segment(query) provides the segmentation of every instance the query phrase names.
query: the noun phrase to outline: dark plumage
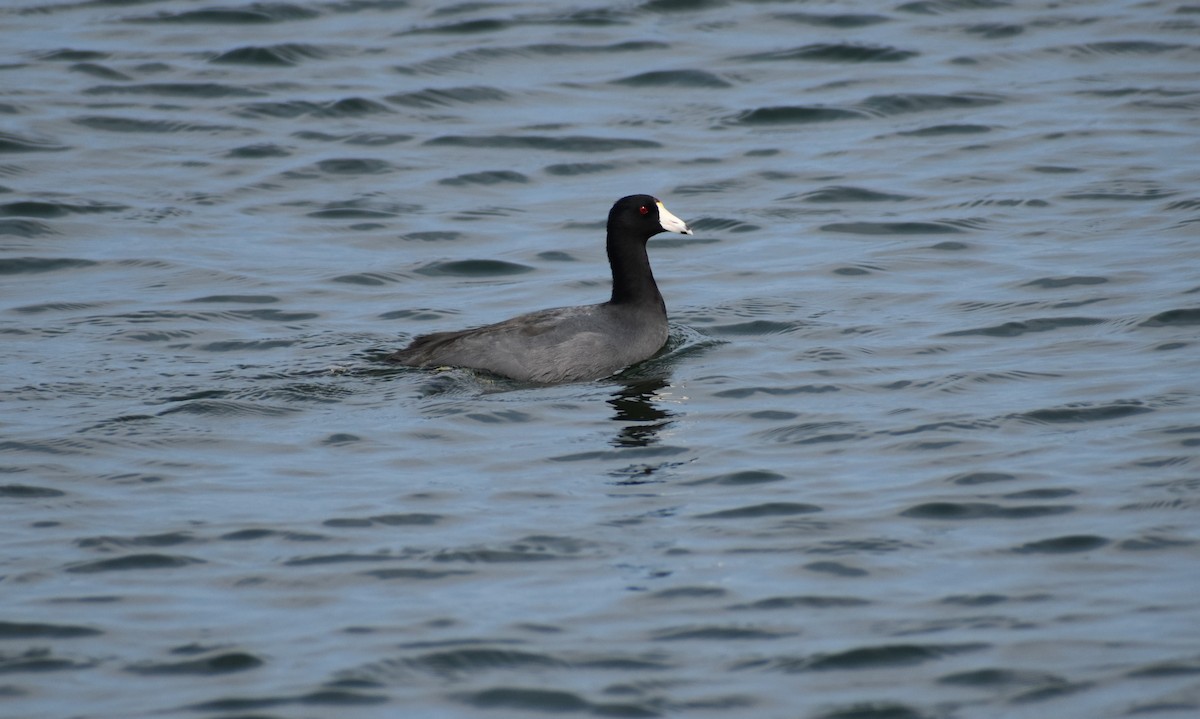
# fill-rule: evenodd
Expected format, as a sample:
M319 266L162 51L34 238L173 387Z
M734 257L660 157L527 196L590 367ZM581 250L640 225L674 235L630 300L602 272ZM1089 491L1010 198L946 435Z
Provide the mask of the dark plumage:
M610 300L599 304L548 309L521 315L498 323L461 331L436 333L417 337L409 346L386 357L389 361L417 367L455 366L483 370L522 381L545 383L595 380L653 356L666 342L668 331L666 309L650 268L646 247L649 237L664 231L692 234L690 228L650 195L633 195L618 200L610 211L607 223L607 251L614 281Z

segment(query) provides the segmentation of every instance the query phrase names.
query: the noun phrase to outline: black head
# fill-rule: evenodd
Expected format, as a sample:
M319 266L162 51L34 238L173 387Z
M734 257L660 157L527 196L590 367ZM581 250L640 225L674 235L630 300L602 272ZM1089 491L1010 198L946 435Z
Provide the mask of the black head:
M630 233L644 240L663 231L669 231L684 234L693 234L686 223L668 211L659 199L645 194L627 196L617 201L609 212L608 225L610 231L619 228L625 233Z

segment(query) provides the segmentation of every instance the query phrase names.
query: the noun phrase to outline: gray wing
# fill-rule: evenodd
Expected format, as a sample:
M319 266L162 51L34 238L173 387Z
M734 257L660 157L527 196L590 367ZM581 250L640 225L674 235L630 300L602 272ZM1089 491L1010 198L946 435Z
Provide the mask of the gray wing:
M407 347L388 357L391 361L414 366L455 366L484 370L520 380L546 383L599 378L613 373L633 361L615 339L620 335L612 331L616 319L601 311L599 304L578 307L556 308L522 315L499 323L460 331L436 333L418 337Z

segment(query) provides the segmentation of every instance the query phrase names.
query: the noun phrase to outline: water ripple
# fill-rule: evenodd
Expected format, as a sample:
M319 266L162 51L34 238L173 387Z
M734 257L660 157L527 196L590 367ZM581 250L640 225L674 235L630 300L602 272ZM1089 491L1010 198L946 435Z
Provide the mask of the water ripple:
M660 143L646 139L579 136L570 136L560 137L554 136L526 135L519 136L509 135L469 136L457 135L445 135L427 140L424 144L428 146L447 146L482 149L507 149L538 150L559 152L605 153L621 150L631 150L662 147Z
M817 43L786 50L749 54L734 59L753 61L781 61L798 60L844 62L898 62L915 57L920 53L889 47L877 47L838 43Z
M66 146L60 145L50 141L23 136L7 132L0 132L0 153L52 152L58 152L70 149Z
M1182 4L1101 0L1037 8L1000 0L902 0L897 4L640 0L631 4L373 0L25 0L0 7L7 53L0 139L0 350L8 372L0 390L0 503L5 515L0 692L9 714L186 715L481 715L923 717L1193 712L1197 655L1185 642L1198 616L1191 566L1200 496L1195 348L1200 288L1192 268L1200 209L1192 152L1200 97L1196 11ZM605 287L604 216L613 199L638 191L660 196L697 234L655 236L650 253L672 323L661 354L602 381L534 389L459 371L416 372L380 361L410 334L586 301Z
M320 15L318 11L298 5L286 3L256 2L242 7L214 7L178 12L161 11L155 15L127 17L124 22L149 24L154 23L207 24L227 25L264 24L314 19Z
M291 67L309 60L318 60L330 57L335 52L323 46L299 43L285 43L267 46L245 46L222 52L211 57L208 62L220 64L231 64Z

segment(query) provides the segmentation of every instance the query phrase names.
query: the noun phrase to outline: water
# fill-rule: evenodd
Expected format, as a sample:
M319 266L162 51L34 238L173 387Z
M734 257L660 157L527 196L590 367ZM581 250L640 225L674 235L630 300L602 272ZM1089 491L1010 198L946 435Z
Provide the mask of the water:
M0 715L16 717L526 717L532 715L771 717L1192 717L1200 710L1198 398L1200 306L1200 7L1183 2L738 2L670 0L612 4L479 3L16 0L0 11L0 334L4 373L0 402ZM413 336L606 297L602 218L616 197L649 191L697 230L695 237L659 236L650 252L674 325L665 354L606 382L527 388L459 371L429 374L378 362Z

